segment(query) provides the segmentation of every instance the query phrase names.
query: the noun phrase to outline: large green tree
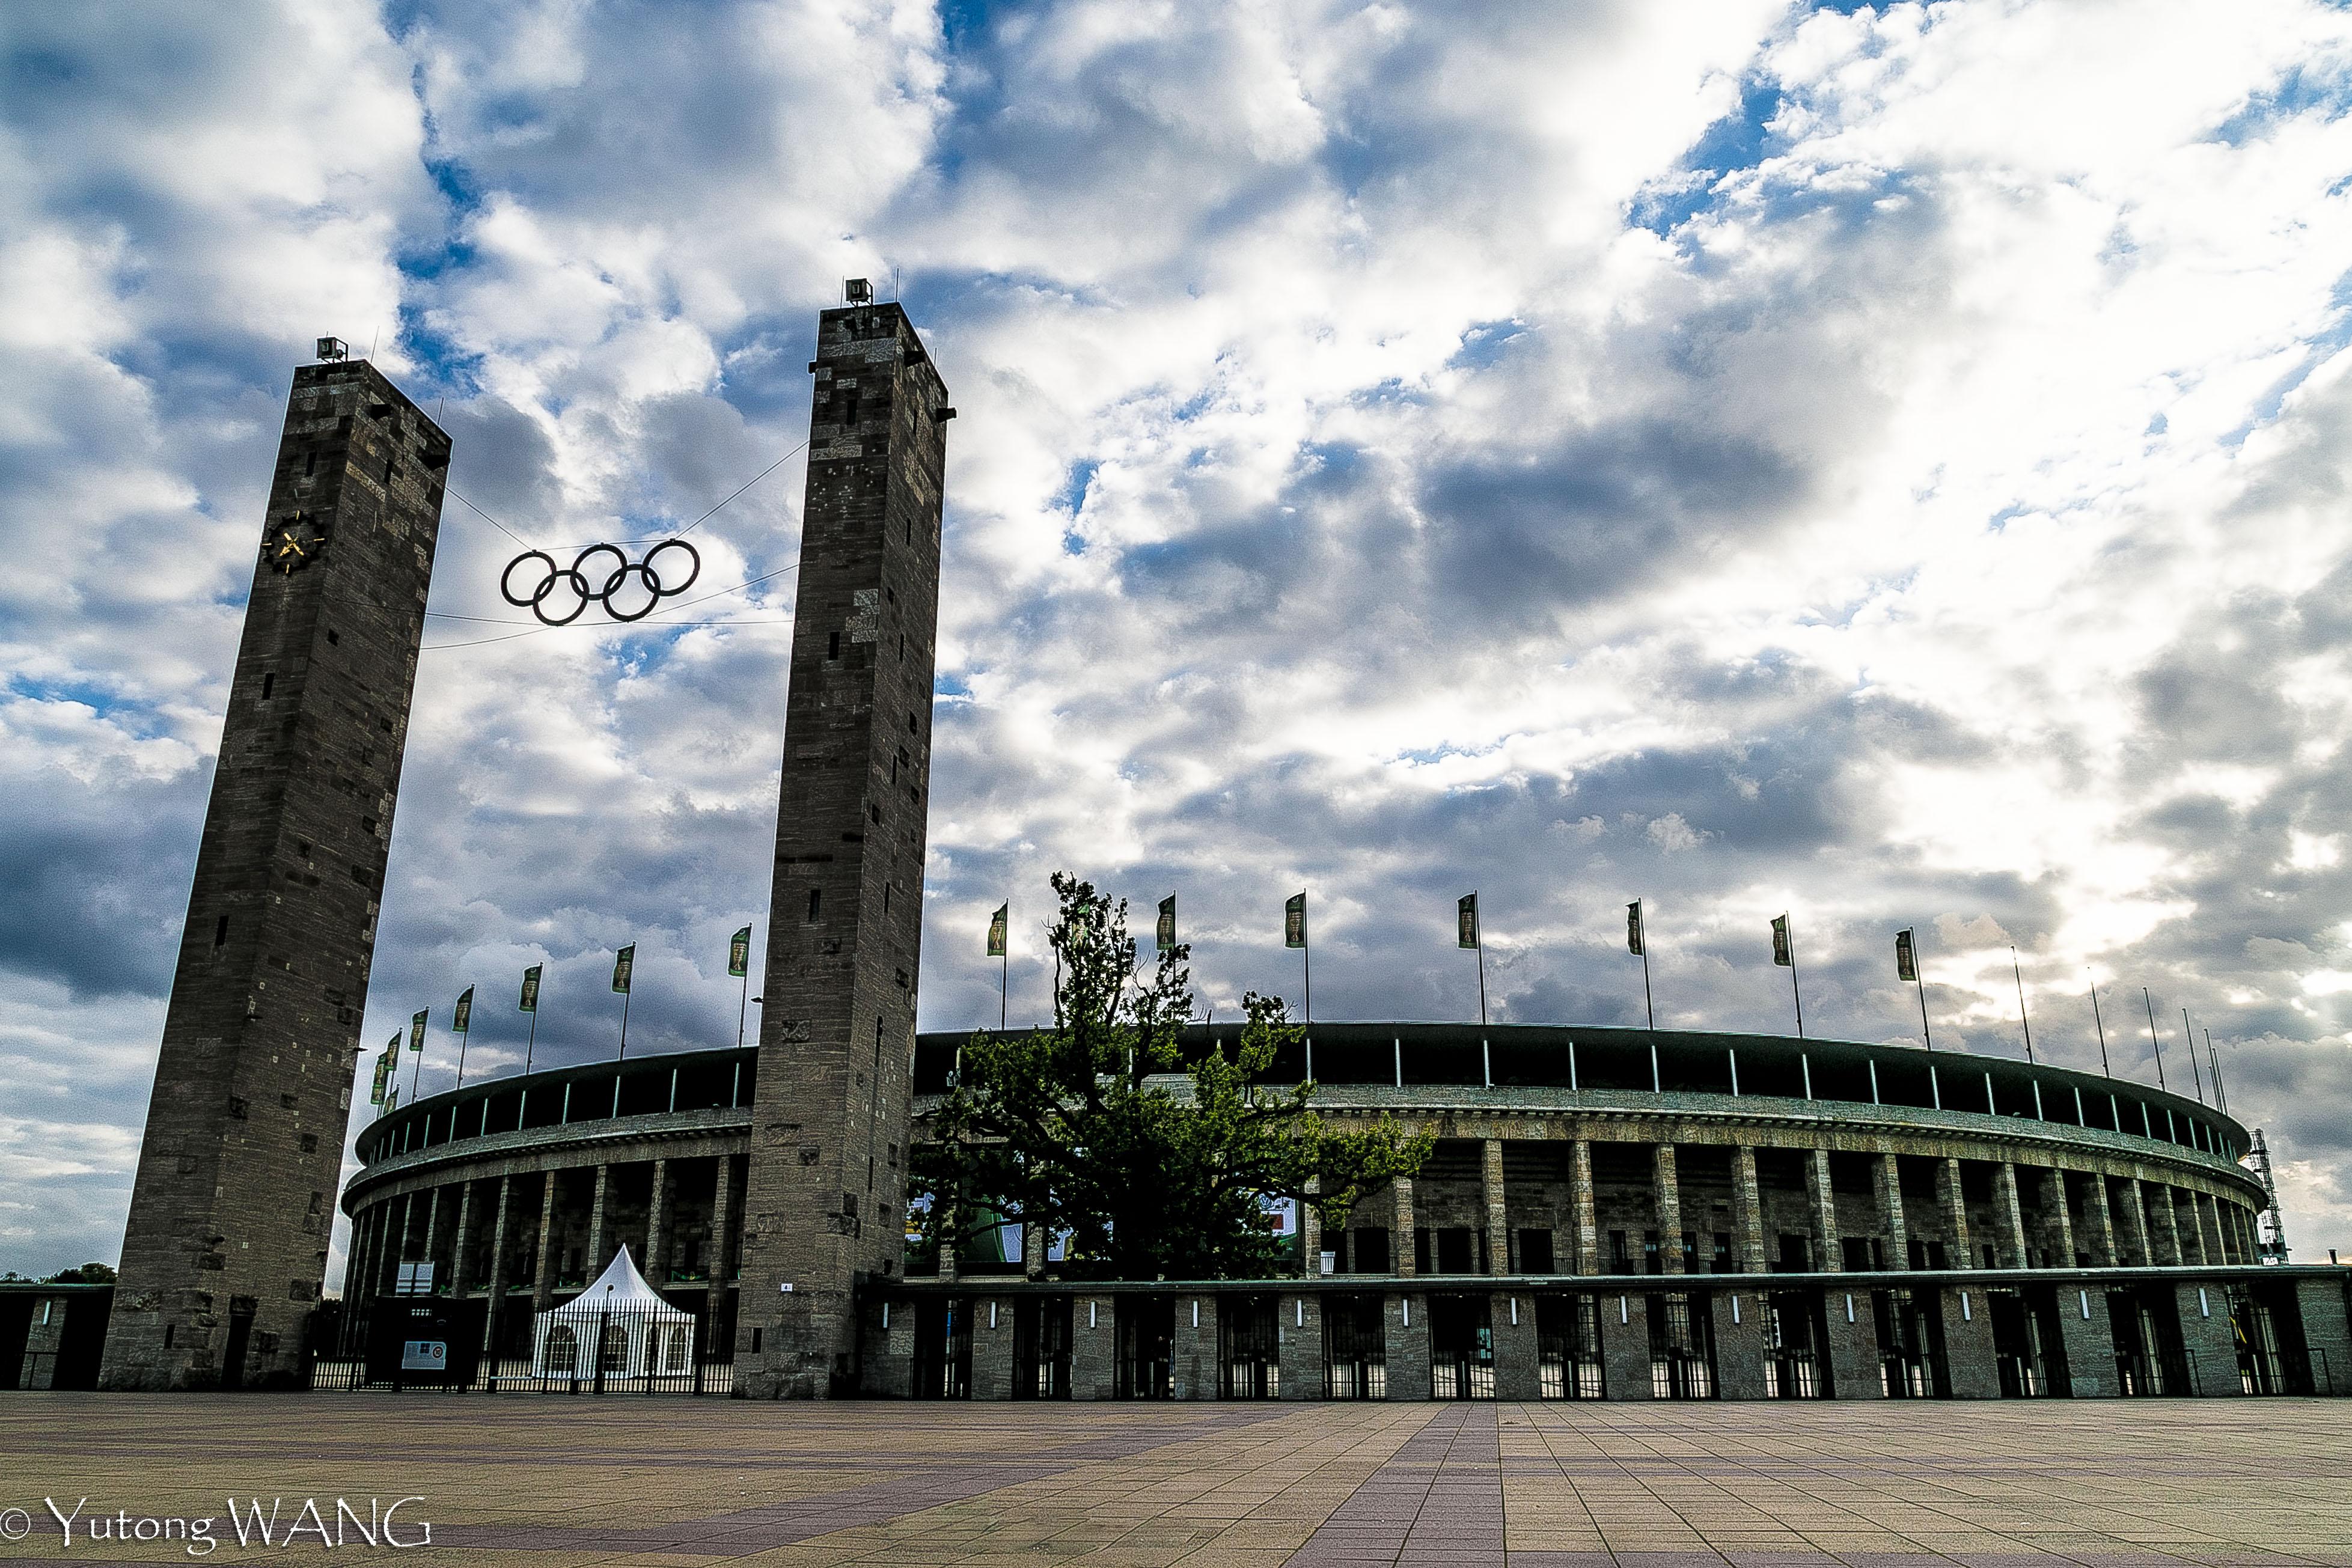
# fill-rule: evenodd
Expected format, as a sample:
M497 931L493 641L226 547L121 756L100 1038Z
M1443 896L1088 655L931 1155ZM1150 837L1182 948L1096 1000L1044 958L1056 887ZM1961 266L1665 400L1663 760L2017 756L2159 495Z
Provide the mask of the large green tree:
M1278 1050L1303 1036L1277 997L1245 996L1246 1020L1231 1054L1221 1045L1185 1061L1181 1032L1193 1015L1188 946L1162 952L1151 972L1139 970L1124 901L1112 905L1088 883L1057 873L1058 916L1049 936L1057 964L1053 1026L1024 1033L976 1033L965 1047L918 1166L918 1207L927 1245L966 1242L1002 1216L1066 1236L1064 1273L1089 1277L1197 1279L1271 1277L1289 1259L1269 1205L1286 1198L1318 1210L1327 1228L1339 1228L1365 1192L1420 1168L1433 1135L1409 1136L1386 1114L1364 1131L1339 1132L1312 1109L1315 1085L1262 1082Z

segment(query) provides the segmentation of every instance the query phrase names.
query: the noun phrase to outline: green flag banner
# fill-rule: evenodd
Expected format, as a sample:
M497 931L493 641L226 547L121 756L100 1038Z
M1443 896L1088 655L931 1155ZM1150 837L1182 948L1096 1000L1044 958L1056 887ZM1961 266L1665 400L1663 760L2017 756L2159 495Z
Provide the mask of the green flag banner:
M1177 946L1176 897L1171 894L1159 904L1155 931L1156 946L1160 952L1169 952Z
M1004 956L1007 953L1007 940L1009 919L1009 901L992 914L988 930L986 956Z
M476 988L469 986L461 995L457 1003L453 1021L453 1031L464 1034L469 1032L471 1009Z
M1785 915L1775 918L1771 922L1773 962L1776 967L1793 967L1793 961L1789 916Z
M524 970L519 1010L535 1014L541 988L542 966L534 965Z
M1642 903L1637 899L1627 906L1627 937L1630 955L1644 956L1645 947Z
M428 1020L429 1009L421 1009L413 1016L409 1034L409 1050L413 1052L421 1052Z
M1917 975L1913 930L1906 928L1897 933L1895 938L1895 953L1898 978L1905 982L1916 982Z
M390 1061L380 1055L375 1063L370 1099L370 1105L381 1107L383 1103L390 1072Z
M612 991L623 994L630 993L634 958L634 944L630 944L618 950L611 985Z
M383 1105L384 1112L388 1113L396 1107L399 1101L399 1091L395 1082L387 1091Z
M1478 922L1477 895L1475 892L1460 898L1457 902L1457 947L1464 949L1473 949L1480 946Z
M730 937L730 957L727 973L731 977L741 977L747 976L751 943L751 926L748 924Z
M1305 948L1307 945L1307 894L1303 891L1287 899L1285 906L1284 940L1286 948Z

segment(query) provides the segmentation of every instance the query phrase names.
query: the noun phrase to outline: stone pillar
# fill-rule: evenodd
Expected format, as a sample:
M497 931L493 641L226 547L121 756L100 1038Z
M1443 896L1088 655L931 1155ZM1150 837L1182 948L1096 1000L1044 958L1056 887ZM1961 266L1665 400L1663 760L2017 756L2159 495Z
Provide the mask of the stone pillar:
M1386 1398L1391 1401L1425 1401L1431 1397L1431 1352L1425 1295L1392 1292L1384 1297L1385 1326Z
M1277 1299L1280 1396L1285 1401L1320 1400L1325 1395L1324 1339L1319 1295L1303 1293Z
M2235 1226L2236 1213L2235 1206L2217 1197L2213 1201L2222 1259L2226 1264L2238 1264L2247 1261L2241 1248L2239 1234Z
M2187 1261L2179 1228L2172 1188L2162 1181L2145 1184L2142 1189L2152 1222L2153 1235L2151 1245L2153 1261L2161 1266L2179 1266Z
M2192 1190L2188 1193L2190 1213L2190 1221L2195 1245L2189 1260L2200 1266L2210 1266L2216 1260L2208 1240L2207 1221L2203 1197Z
M533 1284L533 1312L535 1315L549 1310L551 1304L553 1272L556 1258L552 1241L553 1222L558 1171L549 1167L541 1172L542 1189Z
M499 1176L487 1287L488 1305L484 1326L483 1354L486 1358L495 1356L498 1349L498 1329L507 1296L507 1248L511 1176Z
M1945 1287L1940 1292L1948 1372L1952 1396L1957 1398L1998 1398L2000 1392L1991 1319L1984 1291L1972 1287Z
M1876 1399L1884 1396L1873 1303L1869 1291L1832 1289L1825 1293L1828 1348L1835 1397L1843 1399Z
M1814 1235L1814 1269L1832 1272L1843 1269L1843 1255L1829 1152L1825 1147L1808 1150L1806 1172L1807 1197Z
M1071 1397L1075 1400L1099 1401L1116 1398L1116 1299L1108 1296L1080 1296L1073 1301L1071 1365ZM1287 1396L1289 1375L1285 1367L1285 1392Z
M1708 1300L1711 1304L1718 1389L1724 1399L1760 1399L1765 1397L1766 1330L1769 1324L1769 1312L1762 1294L1728 1290L1712 1293ZM1694 1312L1700 1310L1699 1302L1694 1301Z
M2105 1173L2095 1171L2089 1173L2085 1210L2086 1239L2093 1266L2112 1267L2119 1263L2116 1228Z
M1654 1209L1658 1226L1663 1271L1668 1274L1683 1274L1688 1266L1682 1247L1682 1222L1675 1145L1670 1141L1654 1144Z
M453 1298L464 1297L467 1287L466 1271L471 1225L471 1213L474 1182L468 1180L461 1184L461 1193L449 1274L449 1290Z
M1178 1298L1171 1349L1171 1397L1180 1400L1214 1400L1221 1395L1217 1296L1202 1294Z
M1393 1270L1398 1276L1412 1277L1417 1273L1412 1177L1401 1176L1393 1179L1394 1213L1391 1243L1391 1260Z
M1571 1197L1574 1217L1574 1271L1580 1275L1590 1276L1601 1272L1591 1142L1579 1138L1572 1145Z
M668 1218L669 1197L668 1163L666 1157L658 1157L654 1161L644 1271L648 1281L658 1292L667 1281L667 1249L669 1238Z
M1950 1251L1949 1262L1956 1268L1976 1268L1977 1260L1973 1252L1960 1163L1957 1157L1947 1157L1940 1162L1937 1170L1937 1195L1947 1245Z
M1887 1253L1887 1266L1892 1270L1908 1270L1908 1237L1896 1155L1883 1152L1874 1162L1874 1183Z
M1496 1397L1499 1400L1535 1400L1540 1397L1539 1354L1534 1297L1522 1292L1503 1291L1490 1297L1490 1307Z
M973 1297L971 1303L973 1315L971 1337L971 1398L976 1401L1003 1401L1011 1399L1014 1367L1014 1311L1010 1298Z
M1646 1297L1630 1292L1612 1292L1599 1298L1598 1312L1605 1396L1612 1400L1645 1401L1654 1397L1651 1372L1651 1354Z
M2077 1398L2116 1396L2119 1387L2105 1291L2079 1286L2058 1290L2058 1313L2072 1396Z
M1297 1228L1300 1244L1302 1277L1310 1278L1319 1277L1321 1272L1322 1231L1320 1213L1312 1200L1320 1191L1319 1176L1309 1176L1306 1185L1307 1197L1297 1204Z
M2126 1178L2123 1192L2121 1239L2125 1262L2132 1266L2147 1267L2155 1262L2141 1184L2137 1177Z
M2017 1187L2015 1164L2003 1161L1995 1166L1993 1187L1996 1259L2000 1266L2010 1269L2030 1268L2021 1208Z
M717 1158L711 1226L711 1260L705 1310L705 1343L716 1347L715 1334L723 1307L730 1273L728 1267L728 1233L730 1222L733 1155L725 1154Z
M2343 1283L2336 1280L2305 1278L2295 1281L2295 1293L2307 1348L2312 1352L2313 1391L2321 1396L2352 1394L2352 1304L2348 1304Z
M417 1260L428 1264L435 1262L435 1247L442 1188L436 1186L424 1191L425 1224L422 1249ZM2200 1232L2204 1224L2201 1206L2199 1214ZM437 1287L446 1281L437 1276L433 1283Z
M2203 1396L2237 1396L2244 1393L2237 1364L2235 1338L2224 1293L2218 1284L2182 1283L2174 1288L2183 1345L2189 1358L2189 1394Z
M1754 1147L1742 1143L1734 1149L1733 1210L1740 1272L1764 1273L1768 1267L1762 1225L1762 1206Z
M1509 1273L1509 1235L1507 1228L1502 1140L1491 1138L1484 1141L1482 1154L1482 1182L1485 1208L1488 1273L1498 1276Z
M1045 1226L1024 1218L1022 1225L1024 1272L1031 1281L1042 1278L1045 1267L1046 1240Z
M2076 1254L2065 1174L2061 1168L2045 1167L2042 1184L2042 1201L2044 1211L2045 1245L2056 1255L2055 1267L2068 1269L2076 1267Z
M601 1272L608 1260L604 1256L605 1216L609 1185L610 1165L601 1162L595 1167L595 1180L590 1217L589 1238L583 1273L583 1282L593 1281Z

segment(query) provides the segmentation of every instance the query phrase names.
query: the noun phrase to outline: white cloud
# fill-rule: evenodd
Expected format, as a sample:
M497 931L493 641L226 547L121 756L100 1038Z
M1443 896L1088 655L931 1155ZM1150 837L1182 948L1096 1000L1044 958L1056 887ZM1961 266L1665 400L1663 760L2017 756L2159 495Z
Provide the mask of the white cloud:
M614 8L517 1L406 6L152 10L105 32L21 14L2 24L34 71L0 109L0 439L6 781L25 808L0 856L51 901L0 984L0 1009L59 1008L0 1068L11 1088L121 1036L105 997L158 1011L219 713L288 364L319 330L367 339L457 434L456 488L532 539L584 539L696 516L801 440L810 316L849 274L903 281L955 399L924 1017L944 1028L987 1012L979 919L1006 894L1034 921L1048 869L1076 867L1141 899L1180 886L1211 999L1296 983L1272 933L1286 892L1315 889L1324 1016L1458 1012L1461 977L1427 960L1463 885L1516 955L1517 1009L1634 1017L1621 908L1647 897L1660 1008L1671 1021L1785 1028L1762 922L1792 907L1806 947L1808 1024L1874 1040L1914 1028L1887 988L1889 931L1922 930L1943 1037L2013 1051L2012 941L2052 1051L2095 1061L2085 975L2194 1010L2232 1058L2233 1104L2274 1129L2296 1229L2340 1222L2352 1144L2325 1109L2347 1029L2342 758L2352 712L2352 529L2342 504L2352 393L2337 280L2352 244L2352 23L2320 3L1895 5L1839 15L1764 4L1488 7L1477 21L1407 5L1035 5L971 26L890 1ZM632 1045L732 1038L723 937L762 906L802 471L792 460L702 528L709 588L768 577L671 642L586 630L457 647L511 629L439 619L423 664L367 1038L425 1001L547 961L551 1059L605 1048L600 969L632 937L646 965ZM432 608L495 621L509 539L452 503ZM133 1063L93 1102L91 1126L133 1131L145 1096ZM1013 1011L1044 992L1036 961L1014 964ZM123 962L80 955L119 928Z

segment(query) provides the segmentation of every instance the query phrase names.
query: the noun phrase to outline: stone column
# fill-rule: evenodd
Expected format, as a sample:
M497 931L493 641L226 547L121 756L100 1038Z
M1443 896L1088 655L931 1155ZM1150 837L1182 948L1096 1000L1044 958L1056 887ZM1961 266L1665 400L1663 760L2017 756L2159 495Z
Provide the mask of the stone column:
M2246 1262L2236 1224L2237 1215L2236 1206L2218 1197L2214 1201L2224 1261L2232 1265Z
M707 1295L705 1333L706 1343L716 1344L712 1337L722 1312L730 1275L728 1268L728 1233L731 1217L732 1155L721 1155L717 1160L711 1228L711 1263Z
M1823 1147L1808 1151L1806 1173L1807 1195L1814 1235L1815 1270L1833 1271L1843 1268L1843 1256L1829 1151Z
M1885 1233L1889 1269L1908 1270L1908 1234L1904 1208L1897 1156L1892 1153L1882 1153L1874 1163L1874 1183L1883 1228Z
M471 1230L471 1211L474 1183L469 1179L461 1185L461 1193L455 1239L452 1250L449 1286L452 1298L462 1297L466 1292L467 1281L466 1277L468 1246Z
M2152 1258L2159 1266L2179 1266L2188 1261L2179 1233L2172 1190L2167 1183L2154 1182L2144 1185L2143 1191L2153 1223Z
M1285 1401L1319 1400L1325 1396L1324 1343L1319 1295L1303 1293L1277 1298L1279 1396Z
M1646 1296L1630 1292L1612 1292L1599 1298L1598 1310L1604 1395L1610 1400L1644 1401L1654 1398Z
M2190 1220L2195 1240L2192 1261L2200 1266L2209 1266L2217 1260L2208 1238L2207 1218L2202 1196L2192 1190L2188 1194L2190 1209Z
M1937 1197L1942 1214L1946 1241L1952 1253L1948 1260L1956 1268L1972 1268L1978 1265L1972 1248L1961 1166L1958 1157L1947 1157L1940 1162L1937 1172Z
M1734 1149L1733 1210L1738 1247L1738 1268L1742 1272L1763 1273L1768 1267L1762 1225L1762 1207L1754 1146L1741 1143Z
M556 1258L552 1243L553 1220L558 1173L554 1168L541 1171L542 1191L533 1283L533 1312L535 1315L549 1310L551 1303L553 1272Z
M2079 1286L2071 1290L2061 1287L2057 1293L2058 1314L2073 1398L2116 1396L2120 1391L2105 1291Z
M1727 1401L1765 1398L1765 1336L1769 1319L1763 1294L1732 1290L1711 1292L1692 1302L1693 1312L1711 1310L1719 1396Z
M2085 1216L2086 1239L2094 1266L2111 1267L2118 1264L2116 1229L2105 1176L2103 1172L2089 1172Z
M1580 1275L1590 1276L1601 1272L1591 1142L1578 1138L1572 1145L1571 1197L1574 1215L1574 1271Z
M608 1260L604 1257L605 1218L611 1168L608 1163L600 1162L595 1167L595 1179L590 1216L589 1237L583 1273L583 1282L592 1282L601 1272Z
M1071 1396L1074 1400L1097 1401L1114 1399L1116 1393L1116 1298L1108 1296L1079 1296L1073 1301L1071 1369ZM1289 1373L1286 1365L1284 1396L1289 1396Z
M2015 1165L2010 1162L2000 1162L1994 1169L1994 1211L1996 1258L2001 1268L2022 1269L2030 1266L2021 1204L2018 1194Z
M2065 1174L2061 1168L2046 1167L2042 1183L2047 1244L2056 1255L2058 1268L2076 1267L2076 1254Z
M1320 1192L1319 1176L1309 1176L1306 1184L1306 1196L1297 1205L1297 1229L1300 1242L1301 1273L1306 1278L1320 1277L1321 1270L1320 1256L1322 1249L1321 1217L1312 1199Z
M1014 1313L1013 1301L1003 1298L973 1297L972 1301L971 1396L974 1401L1002 1401L1011 1399L1014 1369ZM1182 1321L1180 1314L1178 1343L1182 1343Z
M1504 1291L1491 1296L1489 1304L1496 1397L1499 1400L1535 1400L1540 1397L1540 1371L1534 1296Z
M2122 1210L2121 1241L2126 1261L2133 1266L2147 1267L2154 1263L2141 1185L2137 1176L2125 1179Z
M1507 1228L1502 1140L1490 1138L1483 1143L1482 1181L1485 1207L1488 1273L1498 1276L1509 1273L1509 1235Z
M1984 1291L1974 1287L1946 1287L1940 1291L1947 1358L1947 1370L1952 1396L1957 1398L1996 1398L2000 1396L1999 1371L1992 1332L1992 1321Z
M1034 1280L1043 1278L1045 1263L1046 1240L1045 1226L1024 1218L1022 1224L1024 1272L1027 1278Z
M506 1299L507 1284L506 1260L511 1176L499 1176L493 1228L493 1238L487 1282L488 1309L485 1316L483 1351L485 1357L496 1356L498 1346L498 1328Z
M427 1189L424 1194L425 1213L423 1244L418 1261L429 1264L435 1261L435 1249L441 1188L437 1186ZM433 1281L436 1287L445 1281L437 1278ZM2202 1212L2200 1207L2200 1231L2202 1228Z
M646 1278L658 1292L667 1281L667 1273L666 1250L669 1240L668 1215L669 1202L669 1184L667 1157L658 1157L654 1161L644 1270Z
M1393 1179L1394 1217L1392 1228L1391 1254L1392 1270L1399 1276L1411 1277L1418 1273L1415 1246L1412 1177L1401 1176Z
M1864 1399L1884 1397L1873 1301L1869 1291L1832 1289L1825 1292L1825 1315L1828 1330L1828 1354L1834 1396L1841 1399Z
M1683 1249L1678 1176L1675 1146L1670 1141L1654 1144L1654 1207L1659 1232L1663 1272L1669 1274L1684 1274L1687 1265Z
M1219 1350L1218 1296L1203 1294L1178 1298L1176 1322L1171 1345L1171 1397L1180 1400L1214 1400L1222 1396Z
M1424 1295L1411 1293L1389 1293L1384 1299L1385 1326L1386 1399L1400 1402L1428 1401L1432 1393L1431 1348Z
M2177 1309L2184 1348L2189 1356L2188 1394L2204 1396L2235 1396L2244 1394L2238 1365L2236 1344L2224 1294L2219 1286L2185 1283L2176 1286Z

